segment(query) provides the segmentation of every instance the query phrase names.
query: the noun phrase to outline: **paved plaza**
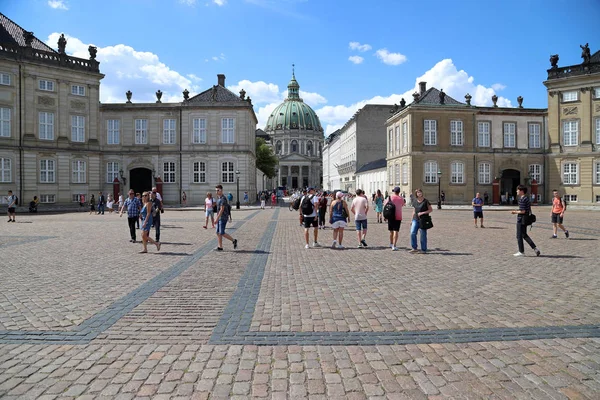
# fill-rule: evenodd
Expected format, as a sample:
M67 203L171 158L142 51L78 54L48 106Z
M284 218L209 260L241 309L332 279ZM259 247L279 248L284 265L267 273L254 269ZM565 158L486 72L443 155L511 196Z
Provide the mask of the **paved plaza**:
M428 254L409 254L409 219L401 227L398 253L390 250L387 226L369 219L368 248L358 249L355 229L346 229L343 250L331 249L332 229L319 230L320 248L305 249L297 213L284 208L234 210L230 233L240 241L237 250L225 239L223 252L216 252L215 231L203 229L203 211L195 209L167 209L162 218L161 251L149 244L147 254L139 254L141 244L130 244L126 216L73 213L46 215L17 214L17 223L0 225L0 399L106 398L203 399L231 398L312 399L600 399L600 212L569 209L564 220L572 238L550 239L549 207L537 207L538 222L529 233L543 253L539 258L527 247L525 258L516 258L515 217L506 209L485 212L485 229L473 227L472 213L465 210L434 210Z

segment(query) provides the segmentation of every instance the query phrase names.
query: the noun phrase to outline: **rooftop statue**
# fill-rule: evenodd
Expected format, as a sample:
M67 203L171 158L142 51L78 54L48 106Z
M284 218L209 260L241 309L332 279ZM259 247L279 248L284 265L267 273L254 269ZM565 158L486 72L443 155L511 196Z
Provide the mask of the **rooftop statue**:
M58 52L61 54L65 54L65 52L67 41L63 33L61 35L58 40Z
M555 55L551 55L550 58L551 67L553 68L557 68L557 64L559 60L559 55L557 54L553 54Z
M581 56L583 59L583 63L585 64L589 63L591 58L591 54L588 43L586 43L585 46L580 45L581 50L582 48L582 52Z

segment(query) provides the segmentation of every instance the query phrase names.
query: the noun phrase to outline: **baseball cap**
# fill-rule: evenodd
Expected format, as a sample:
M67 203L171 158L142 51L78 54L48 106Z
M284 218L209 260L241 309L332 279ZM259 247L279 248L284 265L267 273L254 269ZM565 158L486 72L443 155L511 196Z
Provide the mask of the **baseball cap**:
M309 186L308 191L315 190L314 187L310 187Z
M401 187L396 186L395 188L394 186L393 192L395 193L399 193L401 189L399 188Z
M342 193L344 192L339 191L336 193L336 197L338 198L342 198L344 194Z

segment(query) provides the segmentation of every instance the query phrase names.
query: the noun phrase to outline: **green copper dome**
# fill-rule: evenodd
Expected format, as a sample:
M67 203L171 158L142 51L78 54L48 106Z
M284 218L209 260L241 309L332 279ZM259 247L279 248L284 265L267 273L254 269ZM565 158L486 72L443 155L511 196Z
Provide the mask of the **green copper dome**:
M288 97L284 102L275 108L269 117L265 129L266 132L277 130L292 130L296 129L303 130L310 130L318 132L323 131L318 117L312 108L303 102L299 95L299 89L300 87L293 74L291 80L288 85Z

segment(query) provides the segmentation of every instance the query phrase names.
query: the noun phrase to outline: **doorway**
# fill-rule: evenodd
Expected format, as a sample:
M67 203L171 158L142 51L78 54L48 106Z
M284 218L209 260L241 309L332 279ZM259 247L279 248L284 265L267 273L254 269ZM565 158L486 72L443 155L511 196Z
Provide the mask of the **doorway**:
M134 190L135 193L142 193L145 191L150 191L152 188L152 170L145 168L135 168L130 171L130 188Z
M292 187L293 189L297 189L298 187L298 177L294 177L296 176L292 177Z
M508 198L505 200L510 204L518 204L516 192L517 187L521 182L520 171L512 169L506 169L502 171L501 186L501 195L505 195L508 191ZM511 196L513 198L512 202L508 201Z

